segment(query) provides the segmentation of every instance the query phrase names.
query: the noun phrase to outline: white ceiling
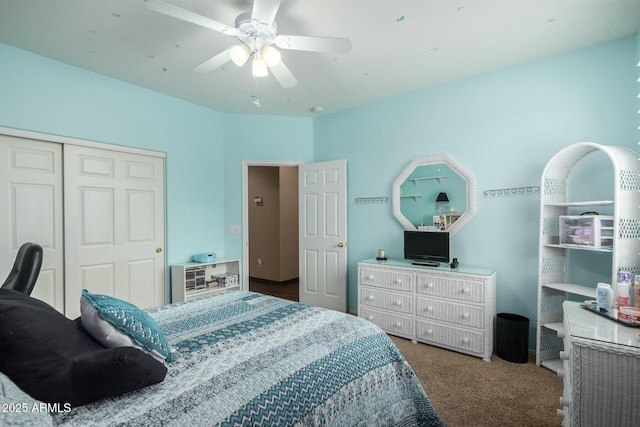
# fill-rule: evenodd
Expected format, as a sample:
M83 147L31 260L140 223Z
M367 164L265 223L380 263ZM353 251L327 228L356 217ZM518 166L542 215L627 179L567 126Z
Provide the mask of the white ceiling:
M330 113L410 91L635 34L640 26L640 0L283 0L276 18L279 34L348 37L354 46L346 56L289 50L282 51L283 60L299 82L295 87L283 90L273 76L256 79L252 77L250 63L239 69L230 62L223 67L205 74L194 71L194 67L238 42L236 38L149 10L141 0L0 0L0 42L223 112L299 116L313 116L312 107L322 107L324 113ZM166 0L171 3L232 26L237 15L250 9L246 0ZM256 96L260 99L260 108L253 104Z

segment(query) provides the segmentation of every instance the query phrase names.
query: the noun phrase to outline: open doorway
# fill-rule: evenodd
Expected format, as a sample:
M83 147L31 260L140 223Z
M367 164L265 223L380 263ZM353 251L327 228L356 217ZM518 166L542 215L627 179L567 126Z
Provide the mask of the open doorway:
M294 301L299 301L298 205L298 162L243 161L243 228L244 232L243 271L248 290L275 296Z

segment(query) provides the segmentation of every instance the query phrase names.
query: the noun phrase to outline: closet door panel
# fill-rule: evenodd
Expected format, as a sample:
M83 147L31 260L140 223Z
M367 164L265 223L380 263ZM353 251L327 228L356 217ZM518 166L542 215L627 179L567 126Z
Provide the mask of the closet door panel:
M39 276L31 295L46 302L62 312L64 311L63 234L62 148L60 144L8 135L0 134L0 282L4 281L12 267L18 250L23 243L31 241L43 246L43 262Z
M80 233L81 245L84 247L107 245L111 246L115 244L115 231L114 217L116 208L114 202L114 190L109 188L89 187L80 187L78 196L80 220L78 224L81 228Z
M55 228L56 190L54 185L10 183L11 199L10 203L12 207L11 212L12 218L9 223L13 224L14 243L34 241L44 247L54 247L56 232Z
M115 282L115 267L114 263L104 263L106 264L86 265L80 267L81 283L85 285L82 289L86 289L93 293L109 295L116 295Z
M114 296L129 301L143 309L164 304L164 201L164 159L157 157L68 145L64 150L65 166L65 207L66 269L67 315L79 311L79 301L82 289Z

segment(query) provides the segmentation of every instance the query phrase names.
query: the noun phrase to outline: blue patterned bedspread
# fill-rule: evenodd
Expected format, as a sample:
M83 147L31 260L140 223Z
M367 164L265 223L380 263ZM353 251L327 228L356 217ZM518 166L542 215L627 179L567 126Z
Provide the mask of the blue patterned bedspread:
M98 425L173 426L315 426L319 425L346 426L444 426L410 367L389 337L371 322L346 314L249 292L231 292L224 294L149 310L150 314L165 332L176 357L176 361L168 364L168 374L162 383L118 397L105 399L54 416L54 424L80 426Z

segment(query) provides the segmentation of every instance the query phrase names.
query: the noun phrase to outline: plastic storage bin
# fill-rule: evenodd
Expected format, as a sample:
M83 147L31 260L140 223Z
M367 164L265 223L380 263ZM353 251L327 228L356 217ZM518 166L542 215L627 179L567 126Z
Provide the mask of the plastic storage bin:
M575 216L560 216L559 219L560 244L574 246L590 246L596 248L613 246L613 233L614 221L613 216L601 215L579 215Z
M528 363L529 318L520 315L508 313L498 313L496 326L497 344L497 355L502 359L516 363Z

